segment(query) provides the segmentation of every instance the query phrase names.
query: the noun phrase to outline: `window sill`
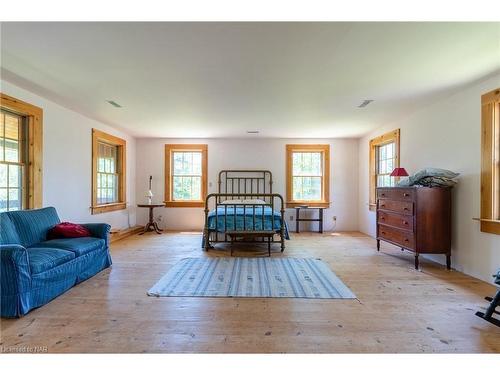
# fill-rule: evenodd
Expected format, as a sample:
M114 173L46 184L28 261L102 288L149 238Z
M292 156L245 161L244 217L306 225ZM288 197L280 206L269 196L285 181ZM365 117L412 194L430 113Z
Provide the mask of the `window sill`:
M91 206L91 211L92 215L97 214L126 209L126 203L124 202L120 202L116 203L113 203L101 205Z
M472 219L480 222L480 228L481 232L489 233L494 234L500 235L500 220L488 219L474 218Z
M205 207L205 202L203 201L164 201L166 207L183 207L192 208Z
M292 201L290 202L286 202L286 207L289 208L295 208L299 206L307 205L311 207L329 208L331 202L317 201Z

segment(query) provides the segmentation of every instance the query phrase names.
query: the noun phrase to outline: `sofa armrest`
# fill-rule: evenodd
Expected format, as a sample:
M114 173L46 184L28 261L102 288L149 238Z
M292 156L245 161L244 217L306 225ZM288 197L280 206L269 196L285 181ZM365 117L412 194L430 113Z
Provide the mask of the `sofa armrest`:
M109 236L111 227L109 224L103 223L88 223L86 224L80 224L83 226L88 229L91 233L93 237L104 239L107 247L109 243Z
M30 290L31 282L31 275L28 256L26 249L20 245L0 245L1 267L0 273L1 283L1 295L13 295Z

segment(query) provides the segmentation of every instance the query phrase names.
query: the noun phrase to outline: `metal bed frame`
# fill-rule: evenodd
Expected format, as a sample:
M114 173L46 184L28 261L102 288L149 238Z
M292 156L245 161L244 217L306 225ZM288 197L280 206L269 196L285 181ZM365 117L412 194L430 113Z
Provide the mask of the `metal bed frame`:
M272 193L272 173L267 170L221 170L218 177L218 193L212 193L207 196L205 202L205 222L203 236L203 247L206 252L217 243L231 243L238 242L267 244L269 257L271 253L271 243L281 243L281 253L285 248L285 223L284 218L285 208L284 199L280 194ZM260 199L266 202L266 206L271 208L271 230L264 230L264 205L258 204L239 203L223 204L222 202L233 199ZM275 221L274 213L276 199L281 215L280 230L274 230ZM236 207L243 208L243 229L236 227ZM212 202L215 209L215 229L209 229L209 208ZM224 213L224 228L218 228L219 207L223 207ZM247 225L246 212L252 213L252 221ZM228 227L227 220L228 216L234 216L233 224ZM262 230L256 229L256 222L262 222ZM262 214L256 213L256 207L261 207ZM227 213L228 207L233 207L233 213ZM275 235L279 235L279 240L275 240ZM231 256L233 251L231 247Z

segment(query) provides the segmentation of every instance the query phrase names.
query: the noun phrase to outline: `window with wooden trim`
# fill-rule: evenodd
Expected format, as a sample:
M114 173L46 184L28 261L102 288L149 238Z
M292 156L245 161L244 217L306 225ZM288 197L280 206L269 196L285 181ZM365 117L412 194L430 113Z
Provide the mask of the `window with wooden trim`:
M286 154L287 190L287 207L295 207L299 205L313 205L319 207L329 207L329 203L330 157L330 145L286 145Z
M395 168L399 167L400 130L396 129L371 140L369 153L370 157L369 163L370 173L369 185L370 193L370 200L369 205L371 210L375 209L376 203L376 187L388 187L395 186L395 177L391 177L390 175Z
M93 214L125 209L126 205L126 141L122 139L92 128L92 205L91 210Z
M42 206L42 123L43 111L37 107L1 93L0 103L0 212L11 211L32 208L38 208Z
M500 234L500 88L484 94L481 98L481 155L482 159L481 176L481 231L496 234Z
M165 202L166 206L175 207L204 207L207 190L207 144L167 144L165 147Z

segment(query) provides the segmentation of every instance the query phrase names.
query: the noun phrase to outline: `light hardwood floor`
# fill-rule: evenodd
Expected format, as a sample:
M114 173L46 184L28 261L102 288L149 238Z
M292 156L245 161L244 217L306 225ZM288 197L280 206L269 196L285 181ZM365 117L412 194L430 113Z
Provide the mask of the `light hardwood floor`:
M413 256L389 245L383 245L380 253L375 252L375 240L359 233L319 234L305 233L292 236L283 255L275 248L274 256L303 257L319 257L328 263L334 271L357 296L359 300L338 300L148 297L145 293L167 270L183 257L228 256L227 251L215 250L207 253L200 251L200 234L169 233L161 235L151 234L132 237L112 244L113 266L65 293L48 304L19 319L1 319L0 349L9 350L13 347L46 347L49 352L260 352L268 353L295 352L305 353L360 352L500 352L500 329L474 316L474 312L487 306L483 297L496 291L493 286L422 259L421 272L413 270ZM256 245L248 245L234 255L259 255L250 251ZM267 250L263 245L261 255Z

